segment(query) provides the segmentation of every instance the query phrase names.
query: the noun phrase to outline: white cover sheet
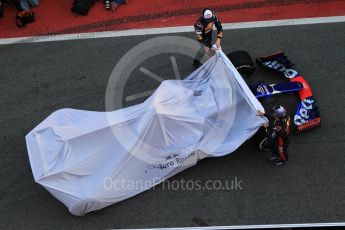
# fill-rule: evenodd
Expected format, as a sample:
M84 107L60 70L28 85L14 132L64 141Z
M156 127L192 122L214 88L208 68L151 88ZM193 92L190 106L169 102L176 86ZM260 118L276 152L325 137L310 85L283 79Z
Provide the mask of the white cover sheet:
M223 52L219 51L203 65L184 80L165 80L159 87L146 101L140 104L111 112L98 112L68 109L62 109L53 113L27 134L26 140L29 157L35 181L47 189L50 193L67 206L70 212L75 215L82 215L88 212L102 208L133 196L157 184L183 170L195 164L202 158L223 156L232 152L253 135L266 122L265 118L257 116L257 110L265 111L232 64Z

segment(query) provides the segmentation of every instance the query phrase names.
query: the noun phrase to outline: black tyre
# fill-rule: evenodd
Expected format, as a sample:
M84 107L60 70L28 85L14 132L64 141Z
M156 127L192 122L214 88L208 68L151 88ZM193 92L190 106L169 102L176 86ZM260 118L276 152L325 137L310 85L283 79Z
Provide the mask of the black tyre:
M253 139L257 146L259 146L259 150L261 148L260 146L262 141L267 137L266 129L264 127L260 127L258 131L253 137Z
M229 53L227 56L236 68L240 73L248 76L254 72L255 68L256 68L252 58L251 58L249 54L245 51L239 50L241 51L237 51Z

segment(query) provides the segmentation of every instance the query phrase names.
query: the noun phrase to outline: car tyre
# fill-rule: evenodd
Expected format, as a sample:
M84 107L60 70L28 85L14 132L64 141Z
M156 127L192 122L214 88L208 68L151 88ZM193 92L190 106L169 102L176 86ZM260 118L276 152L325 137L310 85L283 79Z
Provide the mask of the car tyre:
M255 68L256 68L253 60L247 52L242 50L238 50L240 51L235 51L228 54L227 56L233 64L235 67L240 73L245 75L248 76L254 72Z

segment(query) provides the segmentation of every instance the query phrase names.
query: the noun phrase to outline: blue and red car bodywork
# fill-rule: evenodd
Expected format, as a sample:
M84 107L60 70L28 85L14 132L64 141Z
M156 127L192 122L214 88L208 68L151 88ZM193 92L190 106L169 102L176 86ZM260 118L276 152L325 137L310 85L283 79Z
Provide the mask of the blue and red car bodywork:
M321 125L321 119L319 111L315 101L310 87L308 83L293 67L293 65L284 53L285 52L279 52L268 56L260 57L256 58L256 61L259 66L262 66L280 73L284 76L289 79L290 83L284 84L276 84L275 87L277 89L277 93L284 93L299 92L300 101L297 108L296 112L294 116L294 125L297 132L301 132ZM257 87L254 93L257 98L264 97L265 95L269 95L276 94L273 92L263 92L259 90L266 89L271 89L267 85L260 83L263 88Z

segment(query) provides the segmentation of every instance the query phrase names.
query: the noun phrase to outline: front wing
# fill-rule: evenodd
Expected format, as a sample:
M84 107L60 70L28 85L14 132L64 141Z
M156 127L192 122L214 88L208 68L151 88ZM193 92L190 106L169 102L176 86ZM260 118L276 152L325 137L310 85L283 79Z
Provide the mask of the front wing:
M297 132L301 132L321 125L321 119L320 114L312 93L310 86L306 80L293 68L293 65L287 57L284 52L280 52L266 56L256 58L257 65L259 65L278 72L290 80L291 83L298 83L303 86L299 93L300 101L297 108L296 112L294 116L294 123Z

